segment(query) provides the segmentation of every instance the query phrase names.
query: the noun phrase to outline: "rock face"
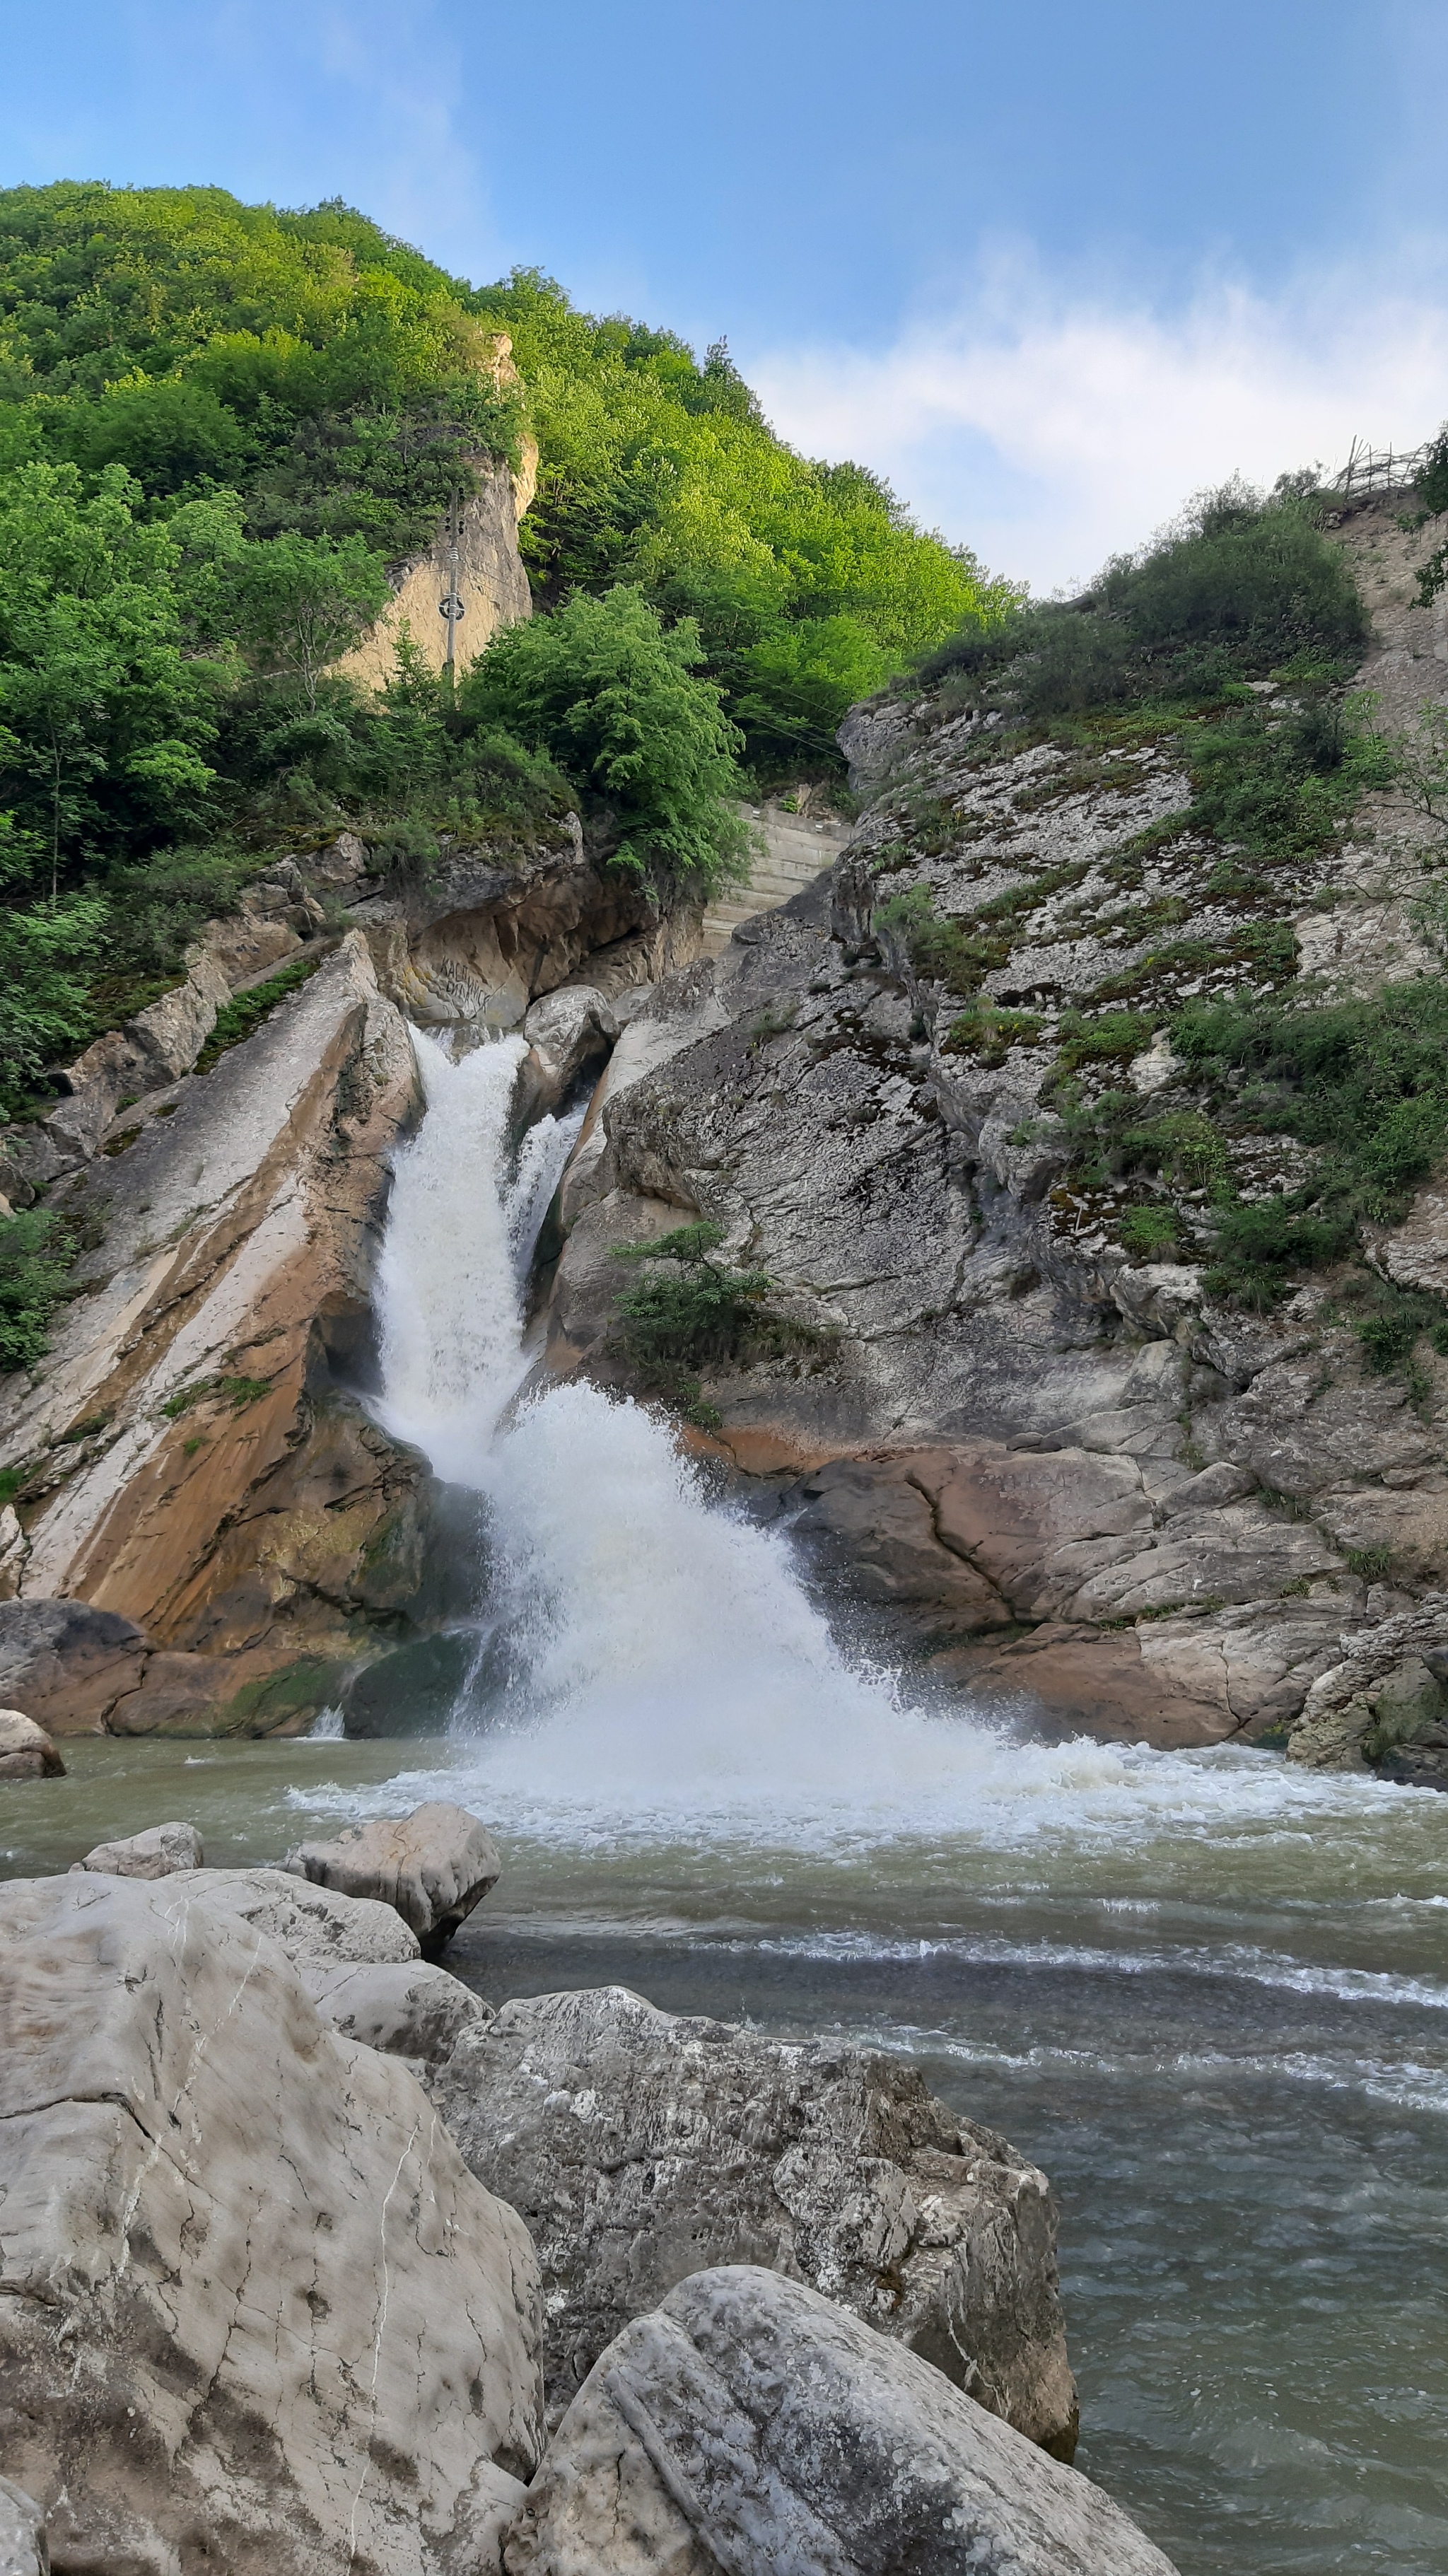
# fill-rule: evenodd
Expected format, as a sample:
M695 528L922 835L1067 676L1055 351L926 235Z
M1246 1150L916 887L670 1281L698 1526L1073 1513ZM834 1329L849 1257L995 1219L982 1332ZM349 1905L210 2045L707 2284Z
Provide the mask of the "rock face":
M5 1458L32 1462L19 1498L27 1529L16 1611L17 1640L65 1665L77 1654L93 1664L95 1688L65 1713L65 1731L258 1732L308 1723L367 1649L370 1619L417 1589L419 1468L370 1424L344 1383L357 1329L365 1324L371 1238L386 1181L385 1150L416 1099L412 1048L400 1013L381 996L364 938L352 933L298 994L186 1092L172 1119L153 1122L120 1159L91 1165L73 1210L103 1232L38 1383L13 1393L0 1442ZM97 1613L121 1623L99 1632Z
M46 2513L57 2567L176 2571L205 2561L251 2576L458 2576L496 2564L495 2534L541 2450L536 2263L520 2221L473 2181L409 2072L394 2059L351 2045L322 2021L278 1946L216 1902L203 1873L154 1886L85 1874L9 1885L0 1897L7 1972L0 1998L0 2110L7 2146L0 2377L8 2465Z
M440 1949L497 1881L501 1866L497 1848L485 1827L465 1810L445 1802L429 1802L407 1817L351 1828L333 1843L305 1842L286 1855L285 1869L344 1895L378 1900L394 1907L417 1936L428 1956Z
M27 1715L18 1710L0 1708L0 1781L64 1775L65 1765L49 1735Z
M50 2576L50 2560L43 2516L33 2500L9 2480L0 2475L0 2576Z
M719 2261L750 2261L808 2281L924 2357L1035 2441L1070 2455L1077 2419L1056 2283L1054 2206L1045 2178L992 2133L956 2118L899 2061L816 2043L776 2043L707 2019L671 2017L621 1987L511 2001L486 2025L464 2031L432 2091L471 2169L522 2212L541 2254L548 2321L547 2379L550 2416L567 2404L609 2340L687 2274Z
M1448 1790L1448 1598L1439 1594L1352 1639L1342 1660L1313 1685L1287 1746L1288 1756L1313 1769L1360 1770L1372 1765L1389 1777L1414 1785Z
M155 1880L183 1871L196 1871L204 1866L204 1849L200 1832L187 1822L169 1822L146 1830L136 1835L96 1846L73 1867L99 1874Z
M786 2569L831 2576L1174 2576L1168 2561L1103 2493L1076 2472L1049 2459L919 2360L802 2284L743 2264L700 2272L674 2289L655 2312L633 2322L599 2360L566 2416L503 2546L506 2576L632 2576L667 2568L672 2576L777 2576Z
M1204 1289L1212 1242L1210 1187L1173 1190L1166 1242L1143 1254L1124 1222L1130 1190L1107 1170L1094 1179L1061 1106L1134 1091L1165 1133L1198 1133L1200 1105L1168 1027L1186 1000L1291 990L1307 1002L1424 969L1401 894L1430 826L1370 799L1362 841L1321 855L1275 927L1182 814L1192 793L1171 738L1084 756L1047 743L993 757L987 719L927 693L854 710L841 734L867 805L831 882L740 926L723 955L665 980L619 1043L559 1194L564 1243L549 1302L549 1365L629 1383L614 1336L618 1243L647 1241L701 1215L725 1229L720 1258L768 1273L778 1329L755 1354L699 1371L721 1449L737 1468L797 1478L776 1506L829 1577L875 1606L892 1642L988 1703L1063 1728L1182 1746L1290 1729L1353 1639L1439 1590L1448 1574L1448 1359L1420 1341L1416 1379L1372 1373L1345 1309L1316 1284L1264 1319L1214 1305ZM1396 529L1388 506L1342 528L1380 625L1366 677L1404 722L1444 694L1444 611L1404 608L1426 538ZM1445 1201L1433 1182L1399 1228L1377 1230L1366 1252L1385 1278L1422 1289L1438 1282ZM1238 1186L1258 1199L1300 1178L1303 1147L1248 1125L1230 1140ZM1074 1012L1095 1029L1113 1011L1109 1061L1072 1063ZM948 973L909 930L928 916L954 961Z

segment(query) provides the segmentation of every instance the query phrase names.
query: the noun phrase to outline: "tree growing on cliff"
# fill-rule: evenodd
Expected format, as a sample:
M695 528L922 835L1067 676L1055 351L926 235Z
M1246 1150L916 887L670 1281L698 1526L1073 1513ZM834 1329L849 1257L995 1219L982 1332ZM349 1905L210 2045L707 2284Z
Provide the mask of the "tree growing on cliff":
M640 590L620 585L597 600L578 592L551 616L514 627L497 638L464 682L459 696L466 719L496 726L550 758L612 817L612 863L638 872L647 868L693 882L705 892L743 872L749 835L735 808L742 786L737 764L740 737L723 712L718 687L697 675L703 655L695 625L685 618L668 630Z

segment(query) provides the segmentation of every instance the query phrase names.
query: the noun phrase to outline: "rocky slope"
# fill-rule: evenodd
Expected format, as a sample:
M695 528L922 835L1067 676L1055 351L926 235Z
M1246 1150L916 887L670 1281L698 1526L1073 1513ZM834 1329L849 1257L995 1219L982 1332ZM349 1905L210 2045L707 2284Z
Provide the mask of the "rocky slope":
M1414 1377L1373 1373L1327 1278L1263 1318L1208 1298L1209 1187L1186 1191L1178 1243L1144 1257L1121 1232L1127 1191L1078 1180L1069 1125L1054 1108L1074 1021L1129 1003L1136 1024L1111 1060L1085 1068L1085 1097L1129 1084L1152 1119L1201 1120L1199 1092L1169 1049L1168 1022L1187 999L1365 992L1432 967L1407 918L1419 853L1436 828L1403 802L1370 797L1345 843L1294 873L1287 898L1237 883L1222 846L1178 823L1191 793L1171 736L1083 751L1047 741L993 758L988 717L930 694L856 710L843 737L869 803L833 873L781 911L741 925L725 954L666 982L631 1027L561 1197L568 1234L550 1306L552 1364L620 1377L614 1248L703 1216L725 1229L719 1258L768 1272L776 1326L734 1365L704 1369L701 1396L734 1463L775 1477L781 1510L945 1677L1060 1721L1163 1743L1203 1743L1290 1728L1353 1640L1405 1616L1437 1633L1448 1550L1448 1361L1428 1352ZM1362 679L1399 725L1448 692L1444 614L1410 605L1414 561L1424 544L1379 503L1343 524L1377 627ZM1365 1715L1342 1760L1378 1758L1425 1780L1448 1775L1438 1683L1425 1668L1418 1722L1394 1734ZM1448 1284L1441 1202L1431 1186L1373 1252L1387 1276ZM1291 1183L1303 1164L1290 1137L1244 1132L1231 1140L1237 1184L1247 1198ZM963 1014L908 932L922 918L945 925L975 966L984 1003Z
M32 1377L7 1380L0 1403L0 1463L18 1482L0 1522L0 1655L10 1696L54 1731L260 1731L307 1724L368 1655L422 1618L426 1481L419 1462L383 1437L359 1401L371 1375L370 1283L392 1147L420 1108L409 1025L504 1028L586 965L590 987L619 995L691 954L700 936L697 907L666 914L648 888L596 864L573 817L485 847L449 846L431 876L404 884L372 872L369 850L352 834L288 862L201 945L185 984L71 1068L71 1091L39 1126L9 1133L11 1188L22 1201L45 1191L84 1244L48 1356ZM192 1071L229 995L295 960L316 970L207 1072ZM538 1058L540 1099L554 1069Z

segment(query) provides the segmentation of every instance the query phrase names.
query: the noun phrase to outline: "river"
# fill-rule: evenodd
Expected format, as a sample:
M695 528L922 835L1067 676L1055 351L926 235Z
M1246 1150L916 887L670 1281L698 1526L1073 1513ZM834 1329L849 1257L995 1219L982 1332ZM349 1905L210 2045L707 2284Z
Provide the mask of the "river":
M493 1823L506 1856L501 1886L456 1942L449 1962L487 1997L620 1979L664 2005L796 2032L824 2029L912 2055L945 2099L1003 2131L1048 2170L1062 2203L1062 2281L1084 2425L1079 2459L1191 2576L1442 2576L1448 2565L1444 2254L1448 2239L1448 1798L1362 1780L1309 1778L1266 1751L1171 1755L1087 1744L1040 1746L982 1715L917 1707L895 1675L839 1648L785 1540L708 1494L656 1418L575 1383L530 1398L519 1308L529 1248L577 1121L546 1122L509 1153L509 1095L522 1044L508 1039L455 1065L420 1040L430 1113L399 1165L378 1291L387 1422L476 1500L483 1527L466 1680L448 1732L409 1739L212 1745L81 1741L66 1779L0 1791L0 1868L60 1868L95 1841L174 1814L200 1824L212 1862L271 1860L308 1830L451 1795Z

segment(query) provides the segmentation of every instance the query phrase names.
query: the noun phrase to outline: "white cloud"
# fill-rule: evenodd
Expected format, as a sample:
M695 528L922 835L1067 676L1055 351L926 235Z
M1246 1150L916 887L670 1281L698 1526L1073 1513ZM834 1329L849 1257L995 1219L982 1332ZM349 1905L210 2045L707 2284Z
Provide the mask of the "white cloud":
M819 346L753 355L746 367L779 431L808 454L855 457L885 473L921 518L971 545L990 568L1028 579L1038 592L1079 587L1111 553L1137 545L1193 492L1239 471L1259 485L1303 464L1341 465L1355 435L1377 445L1415 446L1448 415L1448 297L1433 292L1429 262L1414 263L1425 283L1383 292L1386 259L1367 274L1320 279L1268 301L1234 285L1211 288L1174 319L1106 300L1051 301L1025 262L999 266L964 316L910 325L884 350Z

